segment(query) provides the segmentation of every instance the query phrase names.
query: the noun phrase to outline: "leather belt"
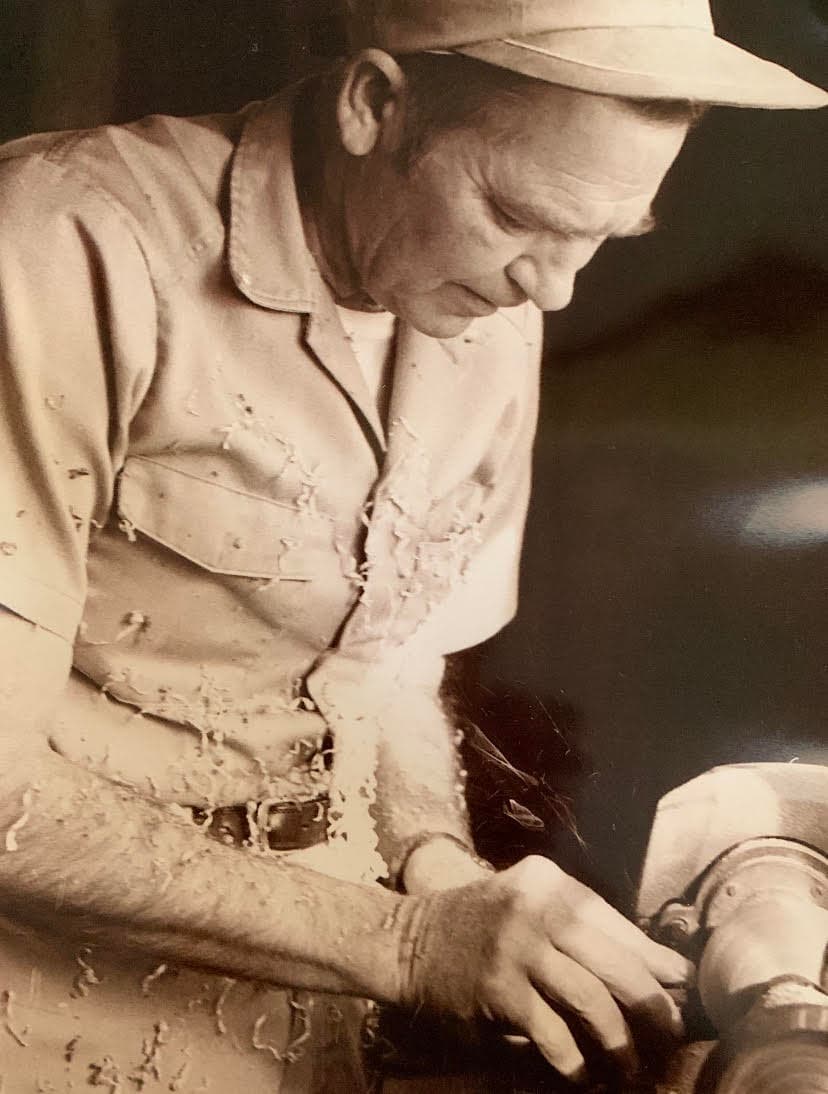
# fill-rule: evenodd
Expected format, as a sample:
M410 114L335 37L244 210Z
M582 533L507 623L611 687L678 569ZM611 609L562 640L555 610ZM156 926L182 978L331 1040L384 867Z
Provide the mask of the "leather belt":
M306 801L265 802L246 805L222 807L209 811L193 808L192 812L196 823L204 827L208 834L226 844L257 847L280 851L300 850L325 842L327 835L329 798L325 795Z

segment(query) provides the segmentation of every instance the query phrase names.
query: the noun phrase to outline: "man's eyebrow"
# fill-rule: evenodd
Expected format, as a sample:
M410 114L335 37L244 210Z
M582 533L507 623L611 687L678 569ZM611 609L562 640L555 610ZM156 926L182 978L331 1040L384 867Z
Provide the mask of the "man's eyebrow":
M656 230L657 222L652 210L647 210L637 222L627 228L617 229L609 224L589 228L569 220L558 212L552 217L544 210L532 208L528 203L524 205L516 203L510 205L514 215L528 226L543 230L553 230L564 236L577 239L602 240L609 238L630 238L644 235Z
M629 228L624 230L611 232L608 238L629 238L636 237L651 233L659 226L656 218L652 211L649 211L642 216L638 222Z
M552 226L563 235L573 238L591 240L620 239L638 237L649 233L655 230L657 226L657 221L652 211L648 210L640 219L629 227L617 228L608 223L590 228L569 223L562 219L555 218L557 222Z
M536 205L530 200L505 200L498 195L492 195L489 200L502 214L522 224L530 230L545 231L552 231L567 238L600 241L608 239L634 238L650 233L656 229L658 225L652 209L648 208L638 220L628 227L617 228L610 222L588 226L570 219L558 209L553 214L547 209Z

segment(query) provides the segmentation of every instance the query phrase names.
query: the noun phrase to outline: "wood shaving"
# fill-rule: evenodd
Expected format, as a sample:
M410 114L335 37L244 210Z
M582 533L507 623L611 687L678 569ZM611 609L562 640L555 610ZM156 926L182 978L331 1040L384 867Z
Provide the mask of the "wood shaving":
M149 996L152 985L164 975L167 971L168 967L166 963L161 963L155 969L142 979L141 986L141 992L144 997Z
M118 529L127 536L128 541L131 543L137 542L137 535L135 529L135 527L131 521L124 517L118 522Z
M293 1064L302 1059L306 1051L304 1047L311 1037L311 1022L309 1005L300 1001L294 992L290 994L289 1002L293 1015L299 1026L298 1032L292 1038L286 1049L282 1052L275 1046L262 1039L262 1031L270 1015L263 1014L258 1017L254 1024L251 1042L254 1049L268 1053L280 1063Z
M91 955L91 949L86 947L74 958L80 970L74 980L71 994L73 998L88 998L90 986L98 985L102 982L86 959Z
M7 852L15 852L19 850L19 846L17 838L17 834L28 822L30 818L30 812L33 800L33 788L30 787L24 792L22 800L23 811L21 815L8 829L5 836L5 848Z
M123 625L114 638L114 642L117 643L122 641L129 637L135 636L148 629L150 622L149 617L140 611L131 611L125 617L123 621Z
M286 1052L286 1059L290 1062L297 1062L305 1053L304 1045L311 1039L311 1023L310 1004L301 1002L295 993L290 993L289 1002L293 1015L299 1026L298 1032L293 1036Z
M89 1076L87 1082L90 1087L107 1087L109 1094L122 1094L123 1075L111 1056L103 1056L101 1063L89 1063Z
M153 1037L144 1039L142 1046L142 1051L144 1058L129 1076L129 1081L135 1084L138 1090L142 1091L149 1081L160 1082L160 1056L161 1050L169 1041L169 1026L164 1020L160 1020L154 1024Z
M13 991L9 990L5 990L0 995L0 1016L3 1020L3 1027L6 1031L17 1043L20 1047L29 1048L29 1043L26 1039L26 1036L29 1031L27 1026L18 1032L15 1028L12 1010L14 995Z
M191 1065L191 1061L185 1061L178 1070L169 1082L168 1089L172 1094L176 1094L184 1089L184 1084L187 1079Z
M262 1030L268 1019L269 1015L263 1014L256 1019L254 1024L251 1042L254 1049L267 1052L278 1062L282 1063L286 1062L286 1055L281 1052L274 1046L269 1043L262 1040L261 1035Z
M233 978L224 978L222 988L216 1000L214 1007L214 1012L216 1028L219 1035L226 1035L228 1032L224 1014L224 1007L231 991L237 981Z

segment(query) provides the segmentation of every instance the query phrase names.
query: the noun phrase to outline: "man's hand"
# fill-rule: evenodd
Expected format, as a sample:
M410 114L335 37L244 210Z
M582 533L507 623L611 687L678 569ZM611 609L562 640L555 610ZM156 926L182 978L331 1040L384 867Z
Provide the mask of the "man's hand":
M586 1064L568 1024L582 1028L629 1074L639 1069L630 1024L642 1019L653 1031L676 1039L683 1033L679 1011L661 984L684 984L692 975L692 965L676 953L653 942L603 900L546 859L532 855L507 871L467 886L423 897L419 914L412 918L403 951L405 995L408 1002L467 1020L480 1017L501 1021L529 1036L546 1059L561 1073L576 1080L584 1078Z

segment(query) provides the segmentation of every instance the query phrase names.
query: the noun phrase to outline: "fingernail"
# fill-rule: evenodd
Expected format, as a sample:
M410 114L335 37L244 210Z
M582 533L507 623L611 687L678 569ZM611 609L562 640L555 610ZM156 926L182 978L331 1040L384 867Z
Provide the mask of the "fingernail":
M678 954L674 954L674 960L670 961L666 967L662 983L667 986L692 985L695 980L695 966L690 961Z
M685 1027L682 1015L677 1005L672 999L668 997L670 1006L669 1012L670 1026L670 1030L674 1037L679 1040L683 1039L685 1035Z

